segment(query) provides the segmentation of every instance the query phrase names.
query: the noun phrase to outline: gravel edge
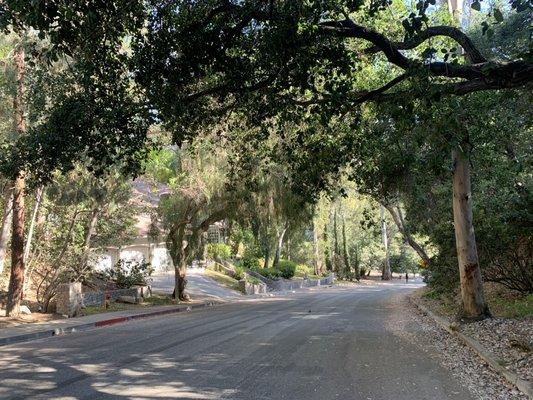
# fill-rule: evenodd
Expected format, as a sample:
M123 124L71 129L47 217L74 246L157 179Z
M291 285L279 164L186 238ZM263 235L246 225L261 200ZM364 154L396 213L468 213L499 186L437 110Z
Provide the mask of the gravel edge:
M488 351L477 341L453 328L453 324L445 318L434 313L425 306L416 301L412 296L409 296L409 302L417 307L422 312L430 317L440 326L449 333L457 337L465 344L469 347L482 359L506 380L515 387L530 398L533 399L533 383L519 378L515 373L508 370L496 361Z

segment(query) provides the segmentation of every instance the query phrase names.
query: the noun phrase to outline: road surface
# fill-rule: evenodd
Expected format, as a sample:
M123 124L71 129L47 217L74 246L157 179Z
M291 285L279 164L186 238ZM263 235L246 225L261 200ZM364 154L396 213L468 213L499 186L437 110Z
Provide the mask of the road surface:
M243 301L193 312L127 323L77 334L52 338L0 348L0 398L5 399L212 399L363 400L472 399L471 395L450 373L435 361L435 355L423 351L390 326L389 321L400 318L403 310L394 299L410 291L415 285L394 284L373 286L324 288L299 292L280 297ZM422 334L418 326L412 324L403 328L414 334Z

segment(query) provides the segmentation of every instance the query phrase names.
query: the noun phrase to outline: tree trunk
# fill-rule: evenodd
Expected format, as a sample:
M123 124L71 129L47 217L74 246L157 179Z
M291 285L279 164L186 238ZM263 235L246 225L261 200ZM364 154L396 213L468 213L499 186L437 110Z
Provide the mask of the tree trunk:
M339 247L338 239L337 222L337 211L335 208L334 213L334 224L333 228L334 232L334 256L340 254Z
M96 234L96 228L101 211L99 206L97 204L91 211L85 231L85 236L82 257L81 262L79 266L78 275L75 280L79 280L81 276L82 277L89 263L91 245L93 236Z
M325 266L327 271L331 271L332 269L332 264L330 252L330 246L328 234L328 225L327 221L324 227L323 237L324 243L324 252Z
M318 234L317 230L316 223L313 223L313 239L314 261L314 269L315 275L320 275L322 271L322 266L319 254L318 239Z
M381 221L382 239L383 243L385 252L385 258L382 270L382 280L392 280L392 275L390 266L389 249L388 242L387 227L386 222L384 216L384 207L380 204L380 215Z
M79 214L78 207L74 211L73 216L70 222L67 232L63 241L63 245L59 254L56 260L54 260L53 267L55 267L54 272L44 293L42 302L44 311L47 312L49 311L50 302L55 295L55 291L57 286L57 282L60 276L63 271L62 265L63 265L62 261L69 247L77 218ZM37 297L39 297L40 288L45 282L48 276L45 276L43 280L39 286L37 290Z
M188 244L185 241L185 233L186 225L182 224L171 229L168 236L167 242L169 246L169 251L174 265L175 277L175 286L173 294L173 298L188 302L189 298L185 292L187 280L186 279L186 248Z
M24 207L25 175L25 171L18 171L14 178L13 201L13 213L11 251L11 273L9 285L6 312L6 316L17 316L20 312L20 305L23 295L24 271ZM23 104L25 95L24 72L25 74L25 57L24 50L20 44L14 51L14 58L16 74L16 82L17 88L13 103L14 110L15 128L19 137L24 136L26 132Z
M405 240L424 262L427 266L431 262L429 257L425 251L414 239L411 235L407 226L406 225L400 210L398 206L395 210L394 206L386 204L382 204L389 212L398 229L403 236Z
M284 228L279 236L274 259L273 263L273 267L276 268L280 265L279 264L281 257L281 251L285 234L286 234L287 228Z
M461 287L462 305L462 313L464 317L471 319L482 319L491 316L484 297L483 284L478 258L473 223L473 218L471 188L469 158L461 151L457 149L452 152L453 162L453 203L454 225Z
M29 259L32 241L35 228L37 224L39 212L42 201L44 190L44 186L40 186L37 191L36 198L33 211L24 251L25 275L23 292L26 293L30 285L33 269L30 264Z
M13 203L12 198L12 187L10 186L5 189L4 196L4 210L2 219L2 223L0 227L0 275L2 274L4 269L5 259L7 252L7 248L9 240L9 233L11 232L12 216L12 207Z
M266 248L264 256L264 261L263 268L267 268L269 267L270 257L270 250Z
M24 257L24 261L27 262L31 248L31 245L39 211L42 201L44 190L44 186L40 186L37 191L35 203L29 228L25 246Z
M179 265L175 265L175 287L173 295L175 299L179 299L181 301L188 301L189 297L186 295L185 290L187 282L186 277L186 264L185 260L181 260ZM177 292L177 297L176 295Z
M345 268L345 275L349 275L351 271L350 264L349 256L347 247L346 234L346 229L344 216L342 216L342 229L343 249L343 257Z

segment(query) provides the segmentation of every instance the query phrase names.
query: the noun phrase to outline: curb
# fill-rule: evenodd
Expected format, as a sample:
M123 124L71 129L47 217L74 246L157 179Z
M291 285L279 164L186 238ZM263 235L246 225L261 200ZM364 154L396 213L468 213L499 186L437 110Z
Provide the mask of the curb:
M493 357L479 342L468 336L452 328L452 323L445 318L437 315L430 310L425 306L416 301L411 296L408 300L424 313L432 318L438 325L451 334L456 336L465 344L469 347L483 360L488 364L507 381L531 399L533 399L533 383L529 381L520 378L513 372L508 370L495 359Z
M81 323L77 325L64 328L59 327L57 328L2 338L0 338L0 346L4 346L17 343L26 342L48 337L61 336L103 327L124 323L130 321L138 320L189 311L196 309L205 308L226 303L221 301L211 301L203 303L161 310L108 319L89 323Z

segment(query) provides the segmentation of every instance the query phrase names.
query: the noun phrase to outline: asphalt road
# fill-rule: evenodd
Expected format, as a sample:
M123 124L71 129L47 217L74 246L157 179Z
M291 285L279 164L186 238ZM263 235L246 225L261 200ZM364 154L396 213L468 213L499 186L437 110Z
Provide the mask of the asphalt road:
M359 399L363 400L472 399L469 393L429 354L389 326L390 319L399 319L404 311L394 299L410 290L414 287L396 284L389 286L372 286L353 288L326 288L295 293L284 297L244 301L199 311L128 323L67 336L47 339L0 348L0 398L100 399L279 399L300 400ZM404 328L421 335L420 328L411 324Z

